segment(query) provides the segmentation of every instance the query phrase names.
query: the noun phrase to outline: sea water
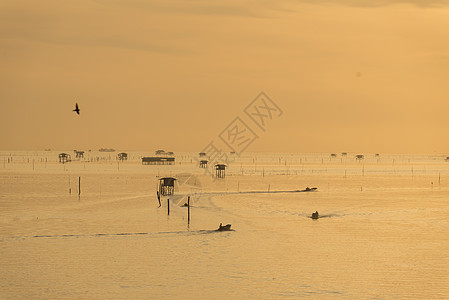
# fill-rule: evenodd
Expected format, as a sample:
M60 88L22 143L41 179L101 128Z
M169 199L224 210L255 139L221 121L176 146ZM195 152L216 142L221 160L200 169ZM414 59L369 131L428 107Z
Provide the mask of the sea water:
M248 299L449 299L449 162L436 155L365 155L364 160L356 160L354 155L331 157L327 154L289 154L249 153L234 157L228 164L225 179L212 178L213 166L204 169L198 168L197 153L178 153L175 165L149 166L140 164L141 156L152 156L151 152L131 152L127 161L117 162L115 153L87 152L84 157L65 164L58 163L58 152L50 151L24 152L0 152L0 296L4 299L37 299ZM160 208L156 195L158 179L165 176L177 177L175 196L162 197ZM233 231L216 231L220 223L231 224ZM318 187L316 192L296 192L307 187ZM317 210L321 216L318 220L311 219L311 214ZM185 204L190 195L190 221Z

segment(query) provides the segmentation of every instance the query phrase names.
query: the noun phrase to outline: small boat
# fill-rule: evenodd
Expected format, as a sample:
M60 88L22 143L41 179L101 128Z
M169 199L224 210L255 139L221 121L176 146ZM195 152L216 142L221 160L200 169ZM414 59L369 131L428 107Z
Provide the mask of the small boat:
M231 229L231 224L223 225L221 224L223 223L220 223L219 228L218 227L217 231L230 231Z
M318 219L319 218L319 214L317 211L313 213L312 214L311 218L314 219Z
M296 190L296 192L312 192L317 190L317 188L315 187L311 187L313 188L306 187L305 189L301 190Z

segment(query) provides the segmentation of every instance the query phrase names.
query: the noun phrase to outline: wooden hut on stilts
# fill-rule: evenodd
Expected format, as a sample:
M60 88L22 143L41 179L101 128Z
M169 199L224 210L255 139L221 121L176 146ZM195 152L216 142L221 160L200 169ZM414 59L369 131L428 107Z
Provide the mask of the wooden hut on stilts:
M159 185L158 189L159 195L163 196L167 196L174 195L175 184L176 178L170 177L159 178Z
M206 160L201 160L199 165L201 169L202 168L207 168L208 161Z
M225 174L226 166L225 164L216 164L215 167L215 174L216 178L225 178Z
M123 152L122 153L118 153L117 155L117 159L123 161L123 160L127 160L128 156L128 154Z
M71 156L69 154L65 153L60 153L59 156L59 163L62 163L63 164L71 161Z
M75 150L76 158L79 159L84 158L84 151L81 151Z

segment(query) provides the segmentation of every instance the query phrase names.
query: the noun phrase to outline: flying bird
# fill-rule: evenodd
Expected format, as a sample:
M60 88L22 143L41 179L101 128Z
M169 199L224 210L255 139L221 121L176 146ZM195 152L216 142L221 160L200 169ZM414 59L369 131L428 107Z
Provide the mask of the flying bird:
M79 115L80 114L80 110L77 102L75 108L73 111L74 111Z

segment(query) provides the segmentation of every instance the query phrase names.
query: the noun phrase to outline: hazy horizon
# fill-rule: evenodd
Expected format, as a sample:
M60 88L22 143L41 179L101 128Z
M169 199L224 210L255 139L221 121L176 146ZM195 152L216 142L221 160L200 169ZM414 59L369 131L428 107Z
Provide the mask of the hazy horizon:
M378 157L387 156L426 156L449 157L447 153L437 153L395 152L382 153L378 152L344 151L349 159L355 158L350 155L356 155L361 154L367 156L374 156L378 154L381 155ZM0 152L62 152L66 152L79 151L90 152L88 151L97 152L101 152L100 149L95 148L57 148L53 149L47 148L49 149L1 149ZM109 153L114 155L120 152L143 153L147 155L155 154L155 150L173 151L175 156L180 153L185 154L194 154L199 152L197 151L179 151L171 149L153 148L155 149L135 149L107 147L102 148L109 148L115 150L112 152L104 152L105 154ZM338 159L342 157L341 152L299 152L293 152L279 151L275 152L263 151L247 151L249 152L244 152L239 155L247 157L252 154L256 155L265 154L298 155L308 155L312 154L321 155L325 155L336 154Z

